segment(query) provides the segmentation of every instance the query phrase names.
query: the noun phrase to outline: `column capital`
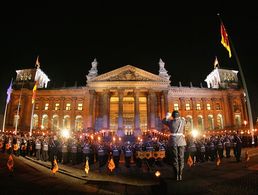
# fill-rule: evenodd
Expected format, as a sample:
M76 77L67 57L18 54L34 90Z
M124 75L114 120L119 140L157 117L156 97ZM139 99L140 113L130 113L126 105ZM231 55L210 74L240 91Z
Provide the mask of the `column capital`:
M91 95L95 95L96 93L97 92L93 89L90 89L89 92Z

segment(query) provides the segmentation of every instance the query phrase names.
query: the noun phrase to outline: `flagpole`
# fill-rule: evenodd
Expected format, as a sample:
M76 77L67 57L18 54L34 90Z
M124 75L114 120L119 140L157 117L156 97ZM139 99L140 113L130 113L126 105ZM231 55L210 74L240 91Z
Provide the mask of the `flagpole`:
M10 85L7 91L7 96L8 94L5 107L5 109L3 121L3 125L2 132L6 131L5 130L5 126L6 116L8 105L10 101L12 91L12 87L13 77L10 84Z
M244 75L242 69L240 61L235 48L233 43L229 35L228 33L228 35L229 41L232 47L233 54L234 54L238 67L240 75L242 79L242 82L244 90L246 97L247 106L250 129L252 138L252 145L254 145L254 129L252 113L251 105L249 95L247 88L247 87ZM224 25L221 18L220 19L220 14L217 14L219 18L223 25Z
M35 105L35 101L32 106L31 120L30 125L30 130L29 135L32 136L32 132L33 120L34 111Z
M24 81L23 81L20 94L19 99L18 105L17 112L16 116L19 116L20 106L21 99L23 86L24 85ZM17 118L15 122L15 135L17 135L17 131L18 123L19 118Z
M3 125L2 132L6 131L5 130L5 126L6 116L8 103L6 102L4 116L3 121Z
M248 114L250 128L252 139L252 144L253 146L255 142L254 141L254 129L252 113L251 105L248 91L247 86L245 79L240 62L237 54L231 39L229 35L228 38L229 36L229 40L232 46L232 50L234 54L239 70L241 78L242 78L242 83L244 88L245 96L246 94L246 99Z

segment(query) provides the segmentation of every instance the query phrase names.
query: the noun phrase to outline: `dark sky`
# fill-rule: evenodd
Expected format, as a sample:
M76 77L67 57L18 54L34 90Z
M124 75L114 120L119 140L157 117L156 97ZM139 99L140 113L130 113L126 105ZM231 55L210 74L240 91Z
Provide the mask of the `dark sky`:
M258 63L257 55L258 33L258 15L256 7L246 1L240 4L220 1L211 1L197 4L184 1L179 4L164 4L159 1L152 3L147 2L143 3L119 3L112 1L81 4L73 3L69 1L60 3L47 2L27 3L22 2L18 3L9 3L1 7L1 41L0 45L1 53L1 87L0 110L3 114L6 97L6 90L12 77L15 78L17 69L33 68L38 54L40 56L41 68L51 79L50 85L62 86L65 81L67 86L73 86L76 80L79 85L85 85L85 76L91 67L92 60L97 57L99 74L130 64L139 68L158 74L159 67L158 62L160 57L165 63L165 67L171 76L171 84L177 87L180 80L183 86L189 86L190 81L195 86L200 86L201 81L205 87L204 79L213 69L214 59L217 55L221 68L238 69L234 54L230 60L227 52L220 42L220 23L217 13L219 12L239 57L246 81L253 108L254 116L258 116L258 86L258 73L257 69Z

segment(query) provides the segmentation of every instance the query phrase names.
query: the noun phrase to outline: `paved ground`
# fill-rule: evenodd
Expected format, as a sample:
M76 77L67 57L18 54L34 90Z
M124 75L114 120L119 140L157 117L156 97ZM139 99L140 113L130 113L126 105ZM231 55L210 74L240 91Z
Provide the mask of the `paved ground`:
M207 162L198 164L190 168L186 165L184 172L184 180L180 182L175 181L172 176L173 172L170 166L163 163L162 166L155 166L149 173L146 168L138 169L134 166L127 170L122 164L120 173L116 174L103 170L100 174L96 167L91 167L90 173L86 176L83 165L72 166L59 164L59 172L54 175L50 173L50 163L46 162L38 161L32 158L14 157L15 168L13 175L7 171L6 164L8 156L0 153L0 187L2 194L21 194L25 193L30 194L70 194L74 193L101 194L197 194L258 194L258 148L248 148L250 159L247 163L244 159L245 151L243 151L242 156L243 161L237 164L234 158L227 159L223 159L219 167L215 162ZM161 175L158 179L153 175L156 170L161 171Z

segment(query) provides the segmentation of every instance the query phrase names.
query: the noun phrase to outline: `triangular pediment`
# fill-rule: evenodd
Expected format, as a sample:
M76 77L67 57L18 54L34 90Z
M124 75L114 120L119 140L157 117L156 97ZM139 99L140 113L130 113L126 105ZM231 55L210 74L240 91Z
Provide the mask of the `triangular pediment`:
M166 79L154 74L131 65L127 65L122 67L106 73L100 75L92 79L90 82L110 81L146 81L166 82L170 83L170 81Z

